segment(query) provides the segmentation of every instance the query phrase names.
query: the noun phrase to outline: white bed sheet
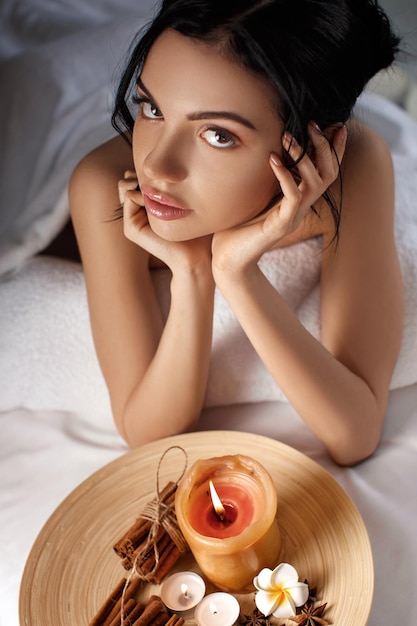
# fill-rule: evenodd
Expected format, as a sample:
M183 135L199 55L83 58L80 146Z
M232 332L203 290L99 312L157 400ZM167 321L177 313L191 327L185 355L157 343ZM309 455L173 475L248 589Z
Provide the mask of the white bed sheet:
M277 439L300 450L324 466L347 491L360 510L369 534L373 551L375 570L375 593L369 626L391 626L395 624L413 624L417 609L415 566L417 559L417 495L416 480L417 458L417 385L392 392L380 448L371 459L353 468L340 468L331 461L321 445L286 402L261 403L205 409L199 425L200 430L223 429L254 432ZM49 516L66 495L93 472L126 451L124 444L112 427L100 428L79 415L61 411L36 411L19 408L0 413L0 430L2 434L0 456L0 626L18 626L18 592L25 561L35 538Z
M2 89L0 110L0 274L12 281L0 283L0 312L7 313L18 303L14 325L7 314L0 317L0 625L18 626L18 591L24 564L37 533L61 500L88 475L127 450L115 430L97 364L92 356L91 338L87 341L88 317L78 270L74 270L67 293L45 289L45 282L32 280L30 301L26 284L15 271L52 239L67 217L68 208L63 196L70 172L79 158L88 150L110 136L108 87L115 84L115 73L132 34L152 12L152 0L3 0L0 6L0 78ZM374 457L354 468L341 468L332 463L321 445L286 402L256 402L206 408L199 424L199 430L221 429L254 432L275 438L295 447L325 466L348 492L363 515L371 539L375 563L375 597L369 626L416 623L417 609L414 574L417 555L417 383L391 392L381 444ZM408 125L405 115L384 101L371 99L372 114L367 121L386 136L394 152L417 162L417 141L410 141L417 128ZM62 329L52 323L71 327L70 315L76 313L84 348L74 356L74 345L61 345ZM83 380L77 377L76 358L86 355L88 366ZM37 323L43 306L50 315L45 326ZM55 317L45 304L56 297ZM67 309L75 290L79 291L73 308ZM2 332L1 323L8 323L7 332ZM406 348L412 352L417 346L407 344ZM57 351L47 352L52 344ZM49 346L43 353L40 345Z

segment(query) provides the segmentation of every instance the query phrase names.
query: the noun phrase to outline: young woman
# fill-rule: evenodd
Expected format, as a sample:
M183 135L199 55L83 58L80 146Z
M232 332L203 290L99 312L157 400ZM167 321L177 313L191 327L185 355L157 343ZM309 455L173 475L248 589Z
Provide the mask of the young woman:
M211 353L214 288L218 287L263 362L289 401L339 464L353 464L374 453L380 438L390 381L400 347L403 321L401 276L393 236L394 186L391 156L383 140L368 128L351 119L353 105L369 79L393 61L399 43L378 3L367 0L167 0L133 51L119 87L113 121L121 135L89 154L77 167L70 184L71 212L85 271L94 341L111 398L115 421L123 437L132 446L191 429L203 408ZM257 263L266 251L321 236L323 244L321 280L321 342L313 338L261 271ZM170 314L163 323L149 269L160 266L172 270ZM117 219L115 211L122 202L123 219Z

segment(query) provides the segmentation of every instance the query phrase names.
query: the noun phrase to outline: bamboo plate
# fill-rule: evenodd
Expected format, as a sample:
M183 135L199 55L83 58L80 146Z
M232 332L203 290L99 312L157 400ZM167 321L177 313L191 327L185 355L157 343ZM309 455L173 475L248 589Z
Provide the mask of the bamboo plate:
M155 495L157 466L162 455L170 446L181 446L187 452L189 465L198 459L239 453L251 456L261 462L272 475L278 492L279 510L278 518L283 537L284 551L282 558L296 567L301 580L307 579L311 587L316 585L318 598L327 604L325 616L333 625L364 626L368 621L373 595L373 560L367 531L359 512L349 497L330 474L315 462L293 448L263 436L225 431L212 431L179 435L148 444L113 461L87 479L64 500L48 520L35 541L26 564L21 584L19 606L21 626L86 626L114 587L126 573L112 547L138 516L145 505ZM184 457L181 451L173 449L166 454L160 469L160 483L163 487L169 480L178 480L183 468Z

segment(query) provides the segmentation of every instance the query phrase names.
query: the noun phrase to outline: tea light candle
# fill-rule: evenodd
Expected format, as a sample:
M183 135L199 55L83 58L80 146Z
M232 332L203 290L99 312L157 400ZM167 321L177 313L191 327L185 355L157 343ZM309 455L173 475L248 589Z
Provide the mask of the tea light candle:
M206 587L204 581L197 573L190 571L178 572L172 575L164 581L161 587L161 598L166 607L177 613L181 613L189 610L195 607L201 600L204 596Z
M236 598L228 593L220 592L216 592L205 597L197 606L194 614L194 618L198 626L232 626L238 619L240 611L240 607Z
M215 586L224 591L243 593L253 591L253 578L264 567L273 568L278 563L281 546L281 536L276 518L277 508L277 493L271 477L262 465L253 459L242 455L229 455L195 462L182 479L177 489L175 500L175 508L179 526L202 572ZM210 480L223 510L215 511Z

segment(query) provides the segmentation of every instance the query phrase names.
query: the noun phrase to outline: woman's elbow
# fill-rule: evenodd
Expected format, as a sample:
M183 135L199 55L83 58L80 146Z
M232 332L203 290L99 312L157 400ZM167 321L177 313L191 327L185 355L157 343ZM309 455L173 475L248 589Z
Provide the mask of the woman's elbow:
M113 416L115 423L120 435L125 441L129 448L134 449L146 444L171 436L184 433L189 432L194 430L198 421L199 414L194 414L185 419L181 416L176 416L172 413L167 420L166 411L159 414L145 409L143 413L147 415L146 419L142 419L138 418L139 411L135 410L133 411L128 407L119 411L113 408Z
M371 430L373 431L365 432L358 430L355 432L345 433L337 438L334 443L328 446L328 451L334 462L343 467L347 467L356 465L372 456L377 449L380 442L381 431L379 427Z

